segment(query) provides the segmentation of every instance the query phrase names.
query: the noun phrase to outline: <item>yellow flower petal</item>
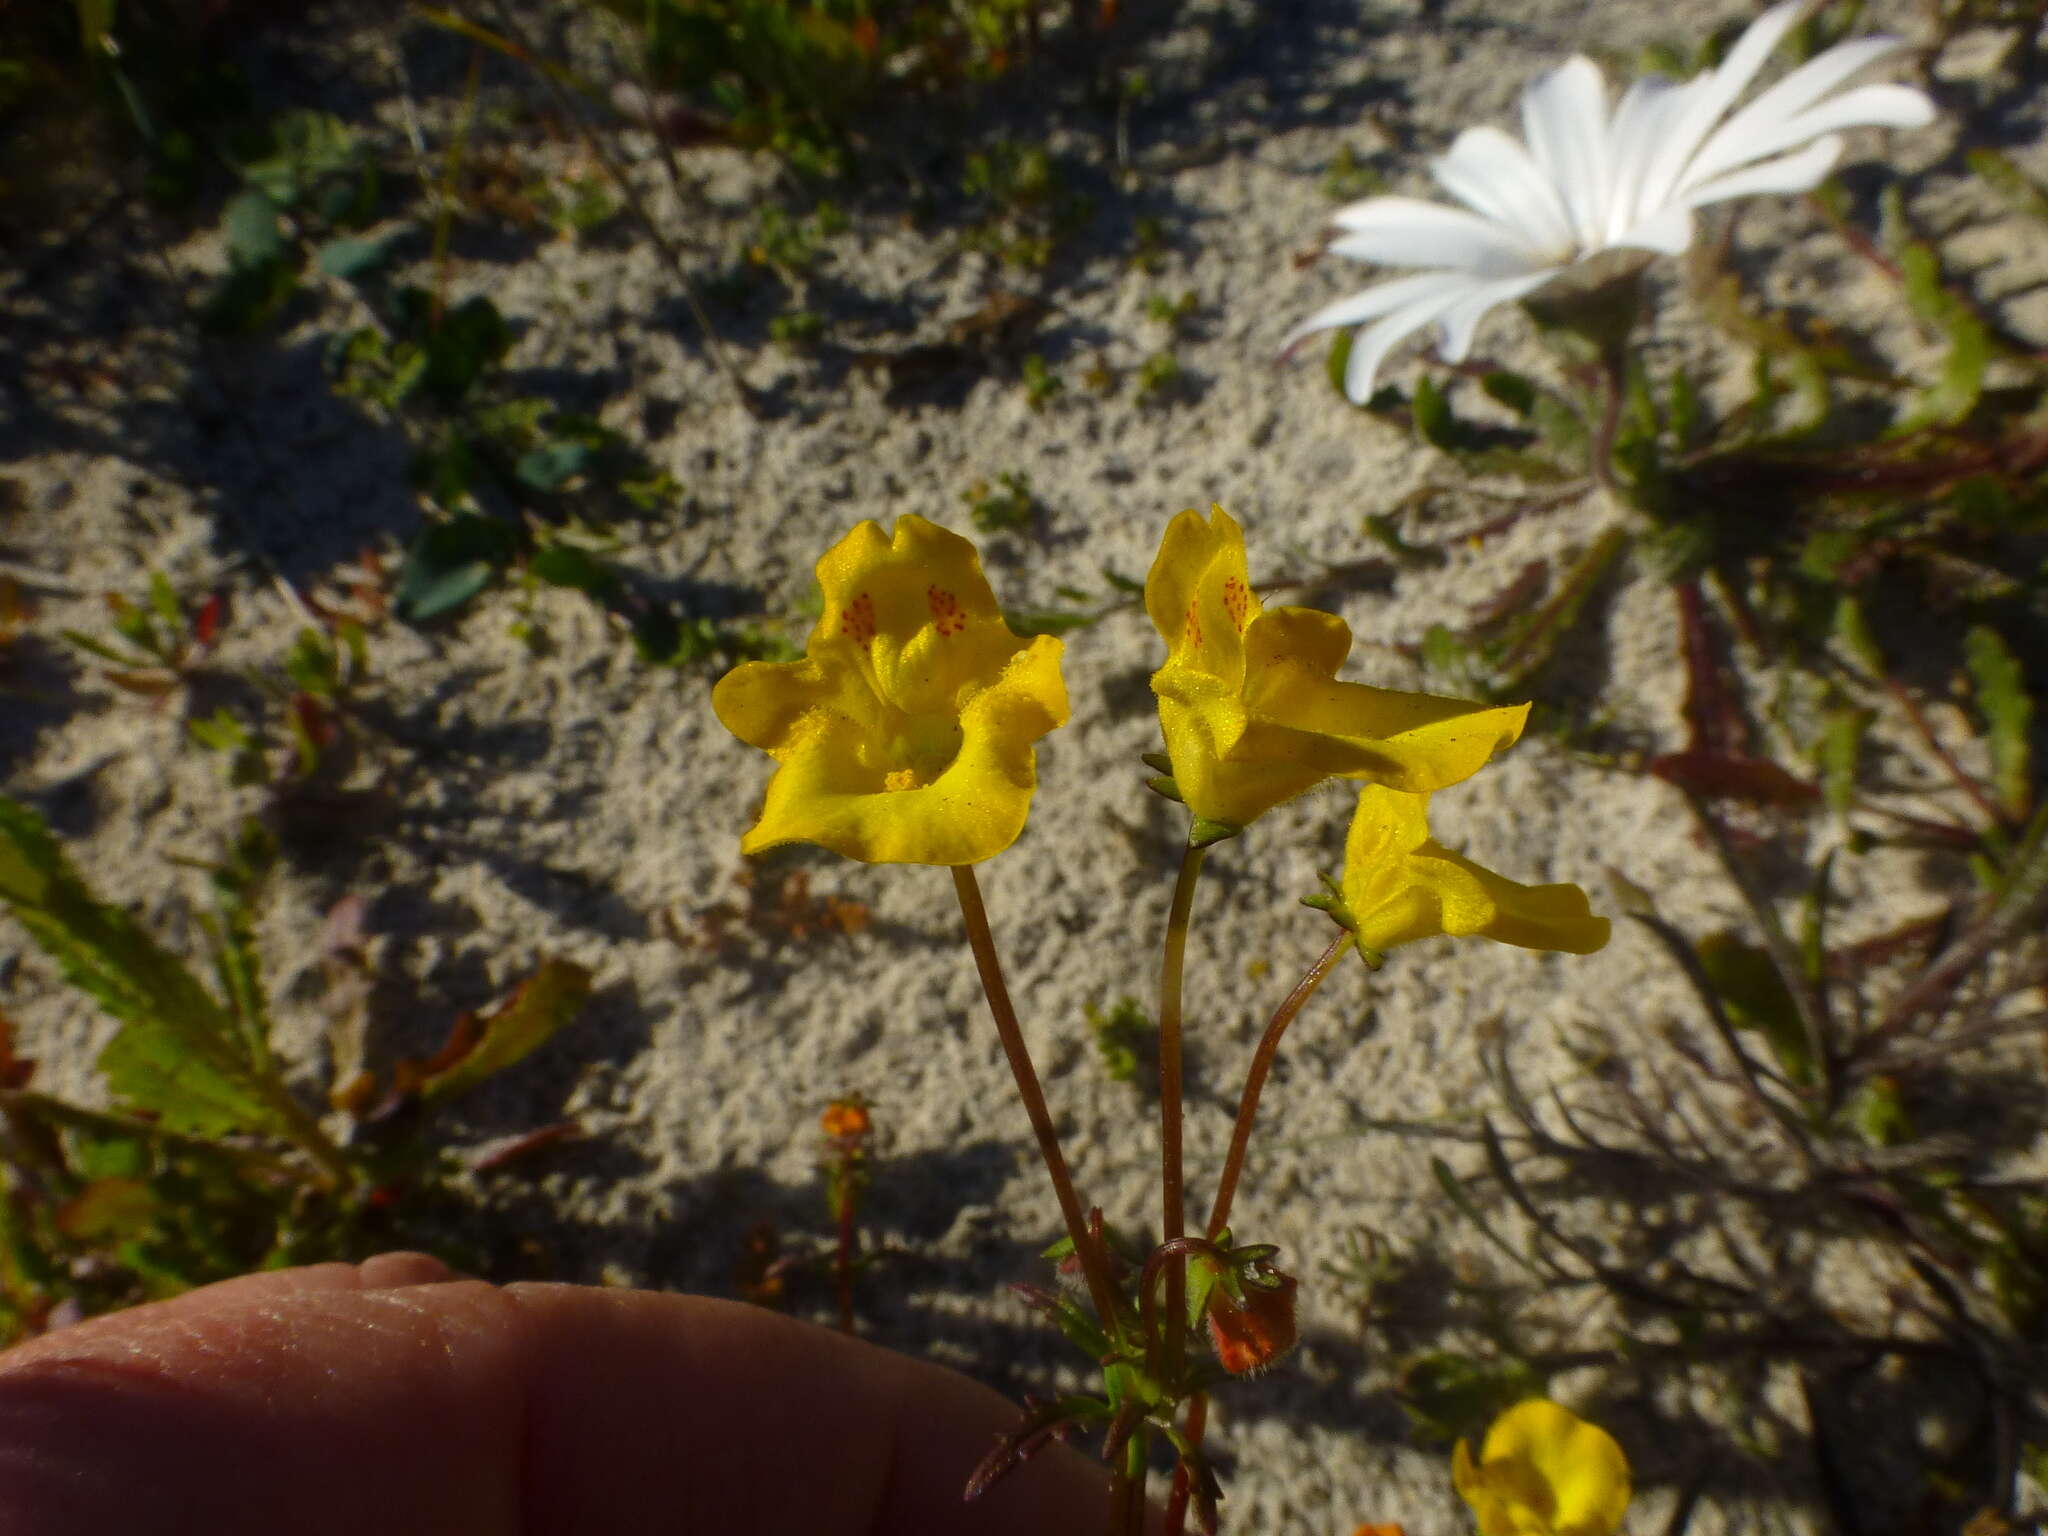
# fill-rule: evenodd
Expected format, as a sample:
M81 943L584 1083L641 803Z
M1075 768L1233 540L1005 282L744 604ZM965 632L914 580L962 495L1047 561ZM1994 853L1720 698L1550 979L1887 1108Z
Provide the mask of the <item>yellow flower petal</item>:
M1608 921L1592 914L1583 890L1571 884L1528 886L1513 882L1449 850L1428 837L1427 797L1369 784L1362 791L1348 837L1342 889L1361 947L1375 951L1437 935L1477 935L1526 948L1588 954L1604 946L1611 932Z
M1240 826L1331 776L1362 779L1420 793L1466 778L1519 736L1528 706L1491 707L1337 681L1335 675L1352 645L1349 628L1335 615L1299 608L1264 609L1250 589L1241 529L1218 507L1208 519L1186 511L1170 523L1146 586L1147 610L1168 646L1168 659L1153 678L1174 779L1183 799L1198 817Z
M1479 1519L1482 1536L1615 1536L1631 1498L1630 1468L1620 1447L1607 1432L1547 1400L1531 1399L1503 1413L1489 1430L1477 1465L1461 1440L1453 1456L1453 1483Z
M1035 783L1034 741L1067 718L1059 641L1046 636L1027 641L1009 632L970 542L914 516L904 516L890 538L873 521L860 524L817 565L825 606L802 661L745 664L728 673L713 690L713 708L729 729L782 764L769 786L760 818L741 843L747 854L792 841L812 842L865 862L978 863L1011 844L1024 825Z

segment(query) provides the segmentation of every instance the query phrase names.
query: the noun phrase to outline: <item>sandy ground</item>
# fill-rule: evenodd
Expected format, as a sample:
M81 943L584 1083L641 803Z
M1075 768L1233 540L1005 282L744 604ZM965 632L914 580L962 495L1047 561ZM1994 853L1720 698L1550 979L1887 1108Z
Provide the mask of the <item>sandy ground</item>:
M1041 349L1068 388L1042 412L1001 369L947 400L888 401L881 376L772 346L760 314L727 319L727 343L772 412L750 418L709 364L657 251L634 235L460 250L454 293L489 292L521 330L512 368L600 413L682 482L684 504L622 534L621 560L664 590L794 612L816 556L856 519L914 513L964 528L966 487L1009 470L1030 476L1043 527L983 541L992 580L1007 603L1044 606L1062 584L1102 591L1101 567L1141 576L1172 512L1219 500L1248 526L1259 578L1300 577L1375 554L1358 525L1432 481L1446 492L1406 515L1410 536L1448 540L1443 567L1317 590L1359 634L1349 676L1395 687L1422 681L1396 648L1482 605L1530 561L1579 551L1615 513L1588 496L1482 542L1457 537L1498 510L1433 454L1334 396L1314 359L1289 371L1268 361L1288 323L1361 277L1335 263L1297 270L1333 204L1318 179L1342 147L1419 193L1424 159L1467 122L1509 120L1523 78L1592 41L1616 53L1747 14L1738 4L1603 4L1596 38L1577 5L1203 0L1143 56L1154 93L1130 115L1127 177L1099 120L1064 118L1057 141L1092 167L1095 219L1049 274ZM894 1250L866 1284L870 1330L1022 1391L1059 1358L1003 1282L1042 1277L1034 1255L1055 1226L940 871L778 856L873 913L867 931L704 953L672 935L736 888L737 846L769 764L722 732L708 708L709 672L651 670L580 597L536 594L543 655L507 632L522 602L501 589L449 626L373 636L377 691L408 745L392 752L399 808L298 851L264 919L288 1045L320 1060L316 962L321 915L348 891L366 896L379 981L373 1056L413 1051L551 953L591 966L599 989L583 1023L463 1109L478 1138L570 1112L592 1137L490 1195L538 1268L565 1278L724 1289L753 1220L823 1234L815 1115L837 1093L869 1094L882 1129L870 1233ZM0 569L30 573L43 624L100 628L99 597L162 569L188 594L225 586L237 612L220 667L274 659L297 623L274 578L309 583L366 544L395 548L419 525L398 436L323 383L320 348L356 302L336 286L274 339L201 345L183 312L219 252L120 205L25 241L0 293L20 370L0 370L0 431L19 493L0 515ZM1476 1167L1470 1145L1362 1131L1361 1120L1469 1125L1491 1103L1477 1043L1497 1029L1530 1087L1579 1080L1590 1044L1693 1028L1683 994L1646 937L1627 924L1591 959L1432 943L1339 975L1301 1020L1270 1093L1238 1220L1303 1276L1304 1349L1219 1410L1233 1530L1343 1532L1362 1519L1399 1519L1417 1536L1463 1528L1441 1452L1411 1447L1389 1391L1395 1349L1457 1341L1423 1293L1369 1330L1327 1270L1360 1228L1456 1266L1485 1251L1434 1191L1428 1157ZM1178 821L1141 786L1157 637L1129 610L1068 639L1073 722L1045 743L1032 825L983 875L1014 988L1086 1194L1134 1232L1152 1228L1155 1142L1147 1098L1101 1072L1083 1028L1084 1006L1152 995ZM260 791L223 792L216 763L180 743L201 695L149 708L44 643L31 656L57 701L3 706L0 785L50 814L93 880L187 940L200 881L166 858L205 855ZM1206 1202L1251 1041L1329 928L1294 902L1339 861L1349 799L1327 791L1285 808L1213 858L1190 958L1191 1182ZM1439 836L1519 879L1581 881L1609 911L1602 869L1615 866L1695 932L1739 911L1669 789L1533 739L1436 805ZM857 205L811 296L846 349L930 340L1016 277ZM1601 597L1594 634L1546 683L1624 751L1676 746L1681 692L1665 592L1649 572L1627 568ZM464 56L436 37L314 12L318 70L267 42L257 78L280 94L309 86L400 142L399 56L432 133ZM1904 354L1926 344L1885 317L1891 293L1797 206L1746 215L1737 259L1767 292L1880 330ZM1723 1435L1711 1407L1617 1395L1597 1368L1558 1383L1613 1423L1638 1457L1646 1530ZM645 157L636 170L658 213L705 271L731 258L772 170L729 150L690 152L683 208ZM90 1056L108 1027L0 931L0 994L54 1083L91 1095ZM1955 206L1956 116L1923 133L1857 140L1861 193L1897 175L1930 207ZM2041 172L2038 108L1972 64L1936 87L1952 113L1995 111L2000 140ZM1851 869L1870 926L1932 906L1947 872L1873 860ZM1176 398L1137 402L1130 372L1167 342L1145 299L1195 293ZM1665 267L1657 346L1703 356L1708 345ZM1541 368L1524 320L1502 314L1481 333L1488 356ZM1157 273L1133 270L1125 236L1140 214L1161 220L1168 244ZM1746 1497L1779 1477L1716 1482L1708 1516L1747 1529ZM1993 277L2018 236L1976 233ZM1125 374L1108 397L1081 382L1097 360ZM99 383L59 383L63 358L101 369Z

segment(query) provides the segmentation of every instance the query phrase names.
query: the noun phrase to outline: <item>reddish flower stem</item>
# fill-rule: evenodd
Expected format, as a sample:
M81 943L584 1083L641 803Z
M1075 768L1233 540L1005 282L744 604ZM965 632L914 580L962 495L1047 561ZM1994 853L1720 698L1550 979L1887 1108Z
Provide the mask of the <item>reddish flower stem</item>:
M1170 1245L1185 1236L1183 1129L1182 996L1185 952L1196 885L1206 849L1191 845L1185 851L1172 899L1165 939L1160 991L1159 1034L1162 1225L1162 1245ZM1186 1272L1184 1259L1167 1270L1167 1312L1158 1364L1169 1380L1179 1372L1185 1353Z
M1293 1020L1355 940L1347 931L1332 941L1273 1015L1257 1047L1246 1080L1229 1149L1206 1230L1212 1241L1227 1227L1236 1189L1240 1180L1261 1095L1281 1040Z
M1119 1327L1116 1297L1104 1255L1088 1229L1083 1206L1077 1194L1007 989L973 866L963 864L952 869L967 934L994 1022L1061 1210L1066 1229L1105 1331L1114 1337Z

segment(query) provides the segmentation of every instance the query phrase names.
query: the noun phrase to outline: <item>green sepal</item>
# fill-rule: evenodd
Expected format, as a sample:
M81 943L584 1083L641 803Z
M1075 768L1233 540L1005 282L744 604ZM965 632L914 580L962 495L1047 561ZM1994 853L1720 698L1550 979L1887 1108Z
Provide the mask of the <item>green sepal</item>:
M1183 803L1183 797L1174 779L1170 776L1160 775L1146 779L1147 787L1161 796L1177 803Z
M1166 754L1155 752L1140 753L1141 761L1161 775L1171 776L1173 772L1172 762Z
M1115 1347L1107 1335L1076 1303L1061 1297L1049 1314L1059 1332L1078 1349L1093 1359L1099 1360L1114 1353Z
M1237 836L1244 830L1242 826L1197 815L1189 832L1189 846L1193 848L1205 848ZM1174 798L1179 798L1177 792Z

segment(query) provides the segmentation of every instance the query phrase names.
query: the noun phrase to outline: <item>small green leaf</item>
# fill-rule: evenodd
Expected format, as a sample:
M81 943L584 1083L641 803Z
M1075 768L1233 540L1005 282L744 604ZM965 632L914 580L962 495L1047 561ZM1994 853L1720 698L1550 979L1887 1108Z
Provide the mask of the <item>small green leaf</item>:
M1406 1363L1396 1392L1401 1405L1423 1438L1443 1443L1478 1436L1504 1409L1543 1393L1547 1380L1537 1368L1520 1360L1485 1361L1442 1350L1422 1355Z
M1497 370L1486 373L1481 380L1481 388L1490 397L1520 416L1527 418L1533 411L1537 395L1536 387L1526 377L1510 372Z
M1333 390L1348 399L1346 376L1353 343L1353 332L1341 329L1334 337L1326 357L1326 376Z
M1841 707L1829 711L1824 723L1817 754L1825 803L1838 815L1846 814L1853 807L1857 785L1857 772L1863 741L1874 718L1873 712L1860 708Z
M571 482L586 473L594 456L592 447L587 443L568 440L553 440L539 445L520 456L514 467L514 475L521 483L538 492L551 493L559 492Z
M2001 193L2016 211L2037 221L2048 223L2048 191L2030 178L2007 156L1991 148L1976 148L1967 152L1966 161L1971 171Z
M1412 413L1417 434L1424 442L1445 452L1454 452L1464 445L1459 426L1444 395L1426 374L1417 380L1412 403Z
M609 600L619 592L621 584L617 570L588 550L577 546L557 543L547 545L536 551L528 565L528 570L536 579L549 585L576 590L601 601Z
M251 190L239 194L230 200L223 211L221 228L231 268L242 269L262 267L285 256L286 248L278 205L261 192Z
M1845 594L1837 599L1832 626L1835 639L1863 671L1881 679L1888 674L1885 659L1860 603L1852 596Z
M324 274L346 281L359 282L377 275L390 261L398 245L410 234L410 230L400 230L377 238L349 237L330 240L318 248L314 265Z
M1965 635L1965 659L1974 687L1976 704L1986 724L1994 787L2003 808L2016 819L2023 819L2030 811L2034 790L2030 741L2034 710L2020 663L1995 629L1978 624Z
M393 601L394 612L406 623L424 623L458 609L478 594L516 554L519 540L517 531L503 522L482 516L464 515L425 527L408 551Z
M1918 240L1908 243L1900 253L1901 276L1907 300L1914 313L1942 333L1950 345L1938 381L1923 393L1898 424L1899 431L1960 424L1975 408L1982 392L1983 376L1991 354L1991 340L1982 321L1963 299L1944 286L1938 257L1931 246Z
M1722 1001L1730 1022L1738 1029L1754 1030L1763 1036L1786 1079L1797 1086L1808 1086L1818 1080L1804 1024L1790 990L1766 951L1725 932L1709 935L1696 946L1700 963Z
M422 1081L421 1096L429 1102L457 1095L522 1060L575 1018L588 998L592 980L589 970L566 960L548 959L511 997L481 1022L481 1030L474 1047L445 1069Z
M1896 1083L1889 1077L1876 1077L1865 1083L1845 1108L1848 1121L1869 1145L1879 1148L1897 1146L1911 1139L1913 1130Z

